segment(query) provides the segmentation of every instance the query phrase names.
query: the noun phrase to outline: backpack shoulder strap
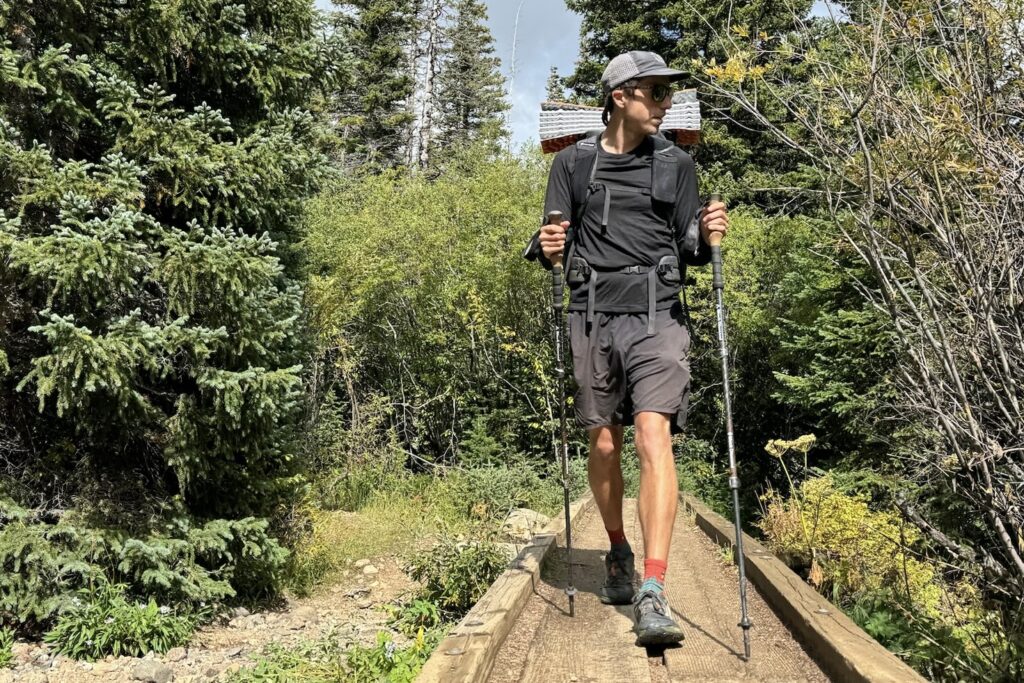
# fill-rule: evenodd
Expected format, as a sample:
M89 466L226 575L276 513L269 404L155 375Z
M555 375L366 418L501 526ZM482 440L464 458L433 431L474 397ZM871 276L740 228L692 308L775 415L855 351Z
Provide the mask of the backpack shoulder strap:
M597 160L597 146L601 131L578 140L575 146L575 154L570 161L571 192L574 214L582 211L588 197L589 187L593 179Z

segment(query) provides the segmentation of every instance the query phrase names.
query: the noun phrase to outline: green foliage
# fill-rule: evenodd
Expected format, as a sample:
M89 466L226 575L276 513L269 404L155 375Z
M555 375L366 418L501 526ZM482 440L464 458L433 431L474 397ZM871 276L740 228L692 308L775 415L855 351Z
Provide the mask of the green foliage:
M449 39L444 51L443 63L437 78L436 95L438 114L436 123L439 130L431 156L434 160L440 155L450 158L452 150L461 147L472 147L477 141L492 142L507 134L501 115L510 107L505 97L505 82L500 70L500 61L494 54L494 40L486 22L488 8L479 0L454 0L452 10L454 19L446 29Z
M554 482L549 479L542 480L538 472L524 461L521 466L477 467L449 472L432 494L432 499L440 507L457 506L457 511L466 518L486 519L500 522L511 510L522 507L537 509L547 507L546 503L551 499L546 489L554 487Z
M315 641L305 641L293 647L287 648L276 643L271 644L254 666L241 669L230 674L227 678L228 683L289 683L293 681L302 681L310 683L335 683L339 681L347 680L348 672L345 662L345 654L343 644L336 634L329 632L322 638Z
M716 512L728 518L732 516L732 506L731 491L728 485L728 469L722 467L720 463L716 464L716 453L711 445L699 439L687 438L683 444L681 456L676 460L677 481L681 490L690 492Z
M543 272L519 254L536 223L545 166L540 159L489 158L468 153L458 161L459 171L433 180L389 174L362 177L340 184L311 205L308 245L313 272L308 296L325 355L323 364L340 368L334 389L342 399L344 425L351 426L371 402L385 399L392 408L379 433L397 435L397 446L415 460L452 464L463 450L461 443L480 415L488 433L506 453L550 452L553 408L549 318Z
M967 576L944 575L941 566L914 550L922 544L919 531L909 526L893 511L871 509L866 494L847 494L838 490L831 474L802 481L788 500L772 489L762 497L767 507L759 525L764 531L770 548L800 569L806 569L809 581L846 611L871 634L934 680L960 680L964 675L981 682L991 673L990 662L1001 661L1001 671L1011 671L1012 648L1000 625L997 612L985 612L979 591ZM772 452L779 458L790 445L775 444Z
M996 672L1013 670L1013 664L1006 658L1012 656L994 614L979 617L970 639L966 639L962 630L932 618L922 612L918 606L908 602L892 589L882 588L864 593L847 611L850 617L870 635L910 664L930 681L965 681L1009 683L1010 679Z
M372 647L353 647L348 653L347 658L350 680L354 683L375 683L382 680L391 683L411 683L440 640L439 634L427 638L421 631L412 643L405 647L398 647L389 633L381 631L377 635L377 644Z
M320 124L305 108L314 92L334 81L334 44L318 30L323 23L307 0L226 4L219 2L91 4L71 1L0 3L0 225L0 455L5 464L0 490L17 504L34 508L0 527L0 617L20 631L45 629L81 586L124 582L134 598L187 605L275 591L286 553L268 533L267 517L292 495L297 483L294 450L302 396L302 361L308 338L302 319L297 253L303 203L329 175ZM63 517L58 524L36 522L53 515Z
M391 608L391 623L398 631L407 637L414 638L420 630L429 631L440 626L443 617L435 604L427 600L417 598L405 603Z
M250 518L238 520L215 520L199 525L183 517L174 518L146 533L102 528L70 514L55 524L32 522L21 508L7 507L3 513L13 518L0 531L0 622L24 632L35 632L49 625L78 598L78 590L107 583L120 584L132 596L195 609L204 604L212 608L231 598L263 596L276 588L288 553L267 532L267 521Z
M75 659L93 661L108 655L141 657L150 652L163 653L174 647L184 646L189 640L199 617L195 615L183 616L174 615L168 606L158 606L155 600L134 604L130 603L125 594L126 587L106 584L95 591L80 591L80 597L73 600L72 606L61 614L54 628L44 635L44 641L52 646L56 652Z
M85 484L111 471L149 470L155 494L181 493L192 511L207 516L265 513L293 486L291 446L301 393L302 331L294 252L303 201L327 175L317 121L301 108L315 86L332 78L330 51L312 30L319 21L307 2L251 3L224 8L207 0L173 6L115 5L86 15L87 5L72 2L3 4L0 20L12 38L0 47L0 166L6 169L0 201L0 252L6 264L0 286L5 303L0 341L9 371L0 387L0 410L14 434L3 446L19 453L14 477L30 488L47 451L70 441L86 471L60 478ZM23 491L27 498L65 503L75 490L54 491Z
M375 644L370 646L352 645L347 647L336 634L329 633L318 641L302 643L292 648L285 648L275 644L270 646L255 666L235 672L228 677L229 683L289 683L293 681L309 681L313 683L332 683L338 681L364 681L368 683L377 683L381 681L411 682L446 633L447 626L441 623L437 608L429 602L414 600L409 603L392 609L391 628L396 629L408 639L397 638L389 629L377 632Z
M13 630L8 628L0 628L0 669L7 668L13 666L14 659L13 650L14 640L15 634Z
M794 489L788 501L772 489L762 497L767 509L759 524L765 533L769 547L799 567L809 567L811 582L822 590L828 590L836 603L844 603L865 590L874 590L887 585L896 585L908 598L935 616L940 612L940 594L933 569L909 551L920 541L919 531L904 524L897 514L890 511L871 511L865 497L847 495L837 491L831 476L809 478Z
M342 141L345 155L353 157L356 165L368 164L376 168L387 168L403 163L402 146L408 142L413 115L405 103L413 94L415 82L408 68L408 57L404 49L411 43L416 31L416 19L411 0L353 0L341 3L348 11L335 15L336 25L344 45L347 78L343 88L336 96L333 105L339 116L338 125L344 130ZM351 163L347 157L342 162L347 165Z
M419 555L410 562L410 576L423 584L422 598L435 604L449 616L460 618L477 602L507 565L507 559L504 553L492 543L487 541L460 541L451 537L445 537L429 551Z

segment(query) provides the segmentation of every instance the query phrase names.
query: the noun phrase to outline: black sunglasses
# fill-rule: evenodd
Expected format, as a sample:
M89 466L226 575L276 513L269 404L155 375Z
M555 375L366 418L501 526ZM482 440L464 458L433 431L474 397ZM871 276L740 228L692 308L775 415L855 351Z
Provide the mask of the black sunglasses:
M672 95L675 91L671 84L658 83L657 84L632 86L636 89L650 90L652 99L657 102L659 102Z

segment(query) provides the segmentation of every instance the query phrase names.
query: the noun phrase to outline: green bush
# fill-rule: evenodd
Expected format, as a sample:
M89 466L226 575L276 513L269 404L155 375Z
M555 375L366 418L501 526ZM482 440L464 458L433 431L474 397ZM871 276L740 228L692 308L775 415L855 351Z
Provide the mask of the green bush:
M442 617L436 605L429 601L418 597L404 604L388 607L391 614L391 623L399 632L408 637L415 637L420 630L429 631L441 625Z
M13 665L13 658L14 630L6 628L0 628L0 668L7 668Z
M434 494L438 503L455 507L460 514L468 518L502 520L510 510L522 507L529 507L544 484L536 471L529 467L478 467L468 469L450 471Z
M965 639L962 631L928 616L898 593L886 588L864 592L847 611L850 617L870 635L891 651L898 655L931 681L1006 683L1013 679L997 672L1013 671L1013 663L1007 658L1012 656L994 613L980 618L970 639Z
M348 651L347 662L350 671L348 680L352 683L377 683L381 681L392 683L411 683L438 643L440 638L435 634L429 638L421 632L410 645L403 647L398 646L390 633L383 631L377 633L377 644L371 647L353 647Z
M228 683L289 683L300 680L304 683L335 683L348 680L345 651L340 639L330 632L321 639L303 642L296 646L287 648L277 644L271 644L254 666L241 669L229 675L227 679Z
M498 546L488 541L461 541L445 536L433 549L414 558L409 567L412 578L423 583L422 598L435 604L451 618L461 618L482 596L507 565L507 558Z
M728 470L715 464L719 459L714 449L708 442L698 439L688 438L683 444L680 457L676 460L676 469L680 489L693 494L716 512L729 518L733 515L731 493L728 484Z
M268 532L265 519L214 520L201 525L185 517L174 517L160 524L152 523L150 531L95 528L79 516L68 514L55 524L31 521L24 510L12 505L0 506L0 512L11 521L0 529L0 623L29 635L49 627L60 612L70 607L80 589L104 583L123 584L130 595L188 608L204 603L212 607L230 598L255 598L274 590L288 554Z
M307 297L328 368L336 368L335 388L350 412L360 413L374 396L384 396L395 409L389 420L404 452L436 464L486 465L506 462L512 453L546 452L550 442L549 408L553 388L549 319L542 269L520 257L521 247L533 231L543 190L546 161L538 155L519 158L492 155L481 148L458 172L431 179L425 174L406 176L393 173L348 178L310 204L307 241L312 272Z
M130 603L125 594L126 586L106 584L95 592L81 591L72 607L60 615L55 627L44 635L44 641L53 646L55 652L76 659L91 661L110 655L140 657L151 651L159 653L187 644L199 619L199 615L177 616L166 606L158 606L154 599L146 603Z

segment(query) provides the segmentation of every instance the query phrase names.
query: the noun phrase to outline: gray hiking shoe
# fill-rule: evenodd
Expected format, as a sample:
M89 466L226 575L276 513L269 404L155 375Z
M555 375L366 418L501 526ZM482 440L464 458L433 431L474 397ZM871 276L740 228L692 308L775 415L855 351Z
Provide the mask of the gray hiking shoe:
M637 635L636 645L642 647L658 645L665 645L680 642L685 638L683 632L671 616L671 611L663 592L652 590L642 590L633 601L633 608L636 621L634 629Z
M634 554L630 551L625 554L620 554L612 550L605 556L606 579L599 596L601 602L605 604L618 605L626 605L631 603L634 595L633 579L634 575Z

